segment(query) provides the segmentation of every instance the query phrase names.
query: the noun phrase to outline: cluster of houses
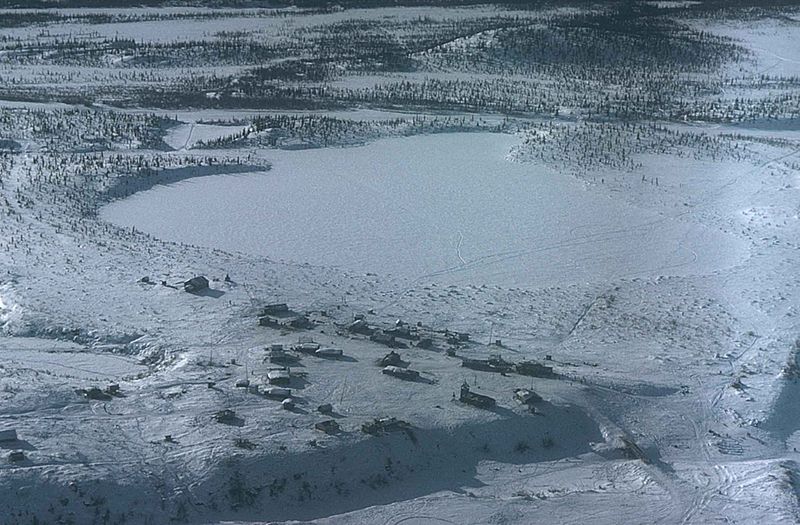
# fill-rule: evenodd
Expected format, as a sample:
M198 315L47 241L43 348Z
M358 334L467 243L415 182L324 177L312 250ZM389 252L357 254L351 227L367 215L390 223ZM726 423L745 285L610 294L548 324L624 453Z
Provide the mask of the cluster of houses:
M346 331L351 334L366 336L371 341L394 349L407 348L412 345L423 349L434 349L434 338L442 337L446 343L452 346L457 346L469 341L469 334L461 332L455 332L448 330L436 330L424 327L419 323L412 325L399 320L392 327L381 327L368 323L364 315L356 315L351 323L346 326Z
M376 362L383 375L406 381L431 382L423 377L420 371L412 369L396 350L413 347L431 350L444 350L449 356L460 357L456 354L470 343L470 334L463 332L431 329L420 324L409 324L399 320L390 326L382 326L368 322L365 315L355 315L352 321L343 325L336 324L340 334L353 338L361 338L389 348L390 352ZM300 335L296 344L275 343L267 346L263 361L269 365L263 385L241 384L255 393L280 401L283 409L294 409L291 386L293 379L305 373L292 370L304 355L322 358L337 359L343 357L342 349L323 346L308 335ZM461 366L478 371L505 374L513 373L534 377L553 378L558 377L552 366L533 361L509 362L497 353L485 359L461 357ZM318 324L310 319L309 315L294 311L285 303L273 303L262 307L258 319L259 325L284 330L304 331L312 329ZM464 381L456 398L461 403L483 409L492 409L498 403L493 398L476 392ZM408 423L390 417L364 423L362 432L373 435L411 428ZM530 389L516 389L514 399L535 413L534 405L543 399ZM334 418L315 423L314 428L327 434L337 434L342 430ZM321 405L317 412L329 416L333 410L331 405Z

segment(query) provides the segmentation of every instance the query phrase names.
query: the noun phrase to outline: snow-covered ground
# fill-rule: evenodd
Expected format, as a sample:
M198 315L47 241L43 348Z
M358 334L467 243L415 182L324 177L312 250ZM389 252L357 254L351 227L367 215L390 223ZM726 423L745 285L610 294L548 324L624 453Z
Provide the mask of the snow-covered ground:
M668 129L695 133L693 142L640 150L638 132L603 128L595 139L631 156L630 169L610 162L579 166L559 154L587 145L551 143L539 120L519 118L520 134L463 133L384 138L356 147L284 151L249 145L203 151L193 145L248 130L248 120L265 109L80 109L70 103L48 104L0 102L2 138L19 145L0 157L0 431L15 429L18 439L0 439L0 523L416 523L796 523L800 521L798 452L800 441L799 337L800 147L795 121L762 120L737 124L667 123ZM459 19L496 14L493 8L407 10L395 8L274 17L249 11L224 19L182 19L169 39L188 39L234 28L268 32L351 20L413 20L421 16ZM291 408L264 394L272 369L265 346L296 344L302 336L343 352L339 359L290 351ZM408 340L396 352L418 376L409 381L383 374L377 363L390 349L347 328L357 314L384 330L403 326L432 341ZM795 26L783 19L771 40L768 25L707 24L709 30L740 38L745 46L769 48L788 63ZM46 31L98 30L152 39L162 20L137 33L136 23L70 24L2 30L14 38ZM492 357L515 363L535 359L555 369L548 378L462 367L463 360ZM284 302L314 324L302 330L258 324L265 305ZM391 112L362 108L325 114L372 121L407 117L414 108L395 107ZM456 400L464 383L497 401L489 411ZM375 436L364 432L363 425L388 416L405 422ZM187 294L182 283L197 274L209 277L209 289ZM531 389L541 396L531 411L514 398L517 389ZM772 66L774 55L756 54L745 75ZM323 433L314 424L336 420L339 432ZM484 45L468 34L459 43ZM710 136L725 147L708 148ZM97 134L107 134L97 154Z

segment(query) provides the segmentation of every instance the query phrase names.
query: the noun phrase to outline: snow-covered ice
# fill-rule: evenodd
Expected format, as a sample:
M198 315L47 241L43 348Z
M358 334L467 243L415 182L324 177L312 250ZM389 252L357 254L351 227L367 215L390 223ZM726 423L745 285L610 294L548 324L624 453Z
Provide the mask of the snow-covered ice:
M133 227L163 239L291 261L338 267L355 272L376 272L439 282L535 287L640 276L679 275L707 273L739 264L748 254L745 242L685 217L684 210L657 213L610 199L597 187L588 188L549 165L513 162L506 158L516 139L506 135L472 133L386 139L362 147L300 151L273 151L262 154L273 164L269 173L195 179L166 187L162 186L109 205L102 212L103 218L121 226Z

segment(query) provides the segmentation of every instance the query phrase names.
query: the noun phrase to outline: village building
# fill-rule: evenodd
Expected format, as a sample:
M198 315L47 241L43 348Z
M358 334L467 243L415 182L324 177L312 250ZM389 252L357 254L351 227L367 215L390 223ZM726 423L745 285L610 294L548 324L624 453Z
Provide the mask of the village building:
M324 348L317 349L314 354L319 357L334 358L343 357L343 352L341 349L328 347Z
M276 363L289 363L299 361L298 357L287 352L283 344L276 343L269 346L267 352L267 358L269 362Z
M394 336L391 335L384 332L376 332L370 336L370 340L379 344L387 346L391 348L407 348L407 345L405 343L397 341Z
M291 390L288 388L274 386L270 386L263 389L262 391L264 396L269 398L278 399L282 400L291 397Z
M267 378L270 385L281 386L288 386L291 381L291 375L289 369L277 369L271 370L267 373Z
M513 363L506 361L500 356L496 355L484 360L464 358L462 360L462 366L468 368L476 370L500 373L506 373L513 370Z
M542 400L541 396L540 396L533 391L529 389L520 388L515 390L514 396L516 400L522 404L527 405L531 405Z
M314 425L315 429L323 432L330 435L335 434L341 431L339 424L334 420L324 420L326 421L319 422Z
M209 288L209 282L207 278L203 276L196 276L184 282L184 290L189 293L198 293Z
M273 303L263 307L258 319L259 325L277 328L288 328L298 330L306 330L314 327L315 323L306 315L291 310L286 303Z
M390 432L407 430L411 428L411 424L393 417L389 417L385 418L378 418L364 423L361 428L362 432L372 435L378 435Z
M389 365L383 368L382 371L383 374L392 376L400 379L414 381L419 379L420 375L418 371L402 368L403 367Z
M262 315L270 315L277 316L286 315L290 315L291 311L286 303L274 303L266 305L262 309Z
M410 340L419 340L420 338L419 334L417 333L416 329L412 328L407 325L402 325L394 327L383 331L387 334L396 338Z
M369 336L373 335L377 329L371 326L363 319L357 319L347 326L347 330L352 333Z
M525 361L516 364L516 372L522 375L547 378L556 376L553 367L545 365L532 361Z
M390 366L401 366L404 364L400 355L392 350L389 354L385 355L379 362L379 365L383 367Z
M473 392L470 389L469 385L465 382L461 385L459 400L463 403L486 409L494 407L497 403L493 398Z
M307 341L305 342L301 342L294 346L293 350L303 353L310 354L314 354L322 346L318 343L311 341Z

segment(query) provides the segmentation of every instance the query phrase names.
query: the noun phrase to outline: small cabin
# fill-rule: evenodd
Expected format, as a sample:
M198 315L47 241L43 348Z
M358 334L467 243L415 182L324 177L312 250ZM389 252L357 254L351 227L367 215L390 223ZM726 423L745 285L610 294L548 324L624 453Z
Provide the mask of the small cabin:
M278 319L271 316L261 316L257 319L260 326L264 326L277 328L280 327L280 323Z
M314 342L301 342L293 347L294 350L303 353L309 354L313 354L320 349L321 344Z
M403 367L389 365L383 368L382 371L383 374L392 376L401 379L410 381L414 381L419 379L420 375L418 371L402 368Z
M184 282L184 290L189 293L196 293L200 292L209 288L209 282L207 278L203 276L196 276Z
M494 355L485 360L464 358L462 360L462 366L468 368L476 370L500 373L505 373L513 370L513 363L506 361L499 355Z
M286 354L285 350L282 344L274 344L267 347L267 356L272 360L285 358Z
M553 367L545 365L532 361L525 361L516 364L516 372L522 375L547 378L556 376Z
M265 397L282 400L291 397L291 390L287 388L281 387L272 386L266 388L261 391Z
M352 333L363 335L370 336L375 333L376 329L372 327L363 319L358 319L348 325L347 330Z
M88 389L77 389L75 392L79 395L85 398L90 400L101 401L108 401L112 399L111 395L97 387L92 387Z
M446 329L444 334L446 339L449 344L454 345L458 345L466 343L470 340L470 334L463 332L454 332Z
M5 442L10 442L18 440L16 429L5 429L0 431L0 443Z
M318 349L314 352L316 356L320 357L331 358L338 358L343 356L343 352L341 349L328 347L326 348L322 348Z
M509 372L513 370L514 364L510 362L503 359L501 355L496 354L490 356L487 361L494 371L501 372Z
M273 363L290 363L298 361L299 359L297 356L287 353L282 344L273 344L268 351L268 360Z
M375 332L370 336L370 340L379 344L387 346L391 348L407 348L407 345L405 343L397 341L395 337L389 334L382 332Z
M288 386L291 381L291 376L289 370L283 369L278 369L276 370L270 370L267 374L267 378L270 385L281 386Z
M386 418L379 418L363 423L361 428L362 432L372 435L378 435L389 432L398 431L406 431L410 429L411 425L405 421L399 420L393 417L388 417Z
M262 315L269 315L276 316L287 315L290 313L290 309L286 303L274 303L266 305L262 309Z
M469 385L466 382L461 385L459 400L463 403L478 407L487 409L495 406L496 402L493 398L473 392L470 389Z
M419 340L420 337L416 330L405 325L399 325L393 328L385 330L386 334L394 337L399 339L414 340Z
M330 435L335 434L341 431L339 424L334 420L328 420L319 422L314 425L315 429L323 432Z
M384 367L389 366L401 366L403 363L401 356L393 350L388 354L386 355L379 361L379 365Z
M514 396L516 400L522 404L527 405L531 405L537 402L542 401L542 397L537 394L529 389L520 388L515 390Z
M288 327L298 330L305 330L310 329L315 327L315 323L308 318L308 317L304 315L300 315L295 317L288 321Z

